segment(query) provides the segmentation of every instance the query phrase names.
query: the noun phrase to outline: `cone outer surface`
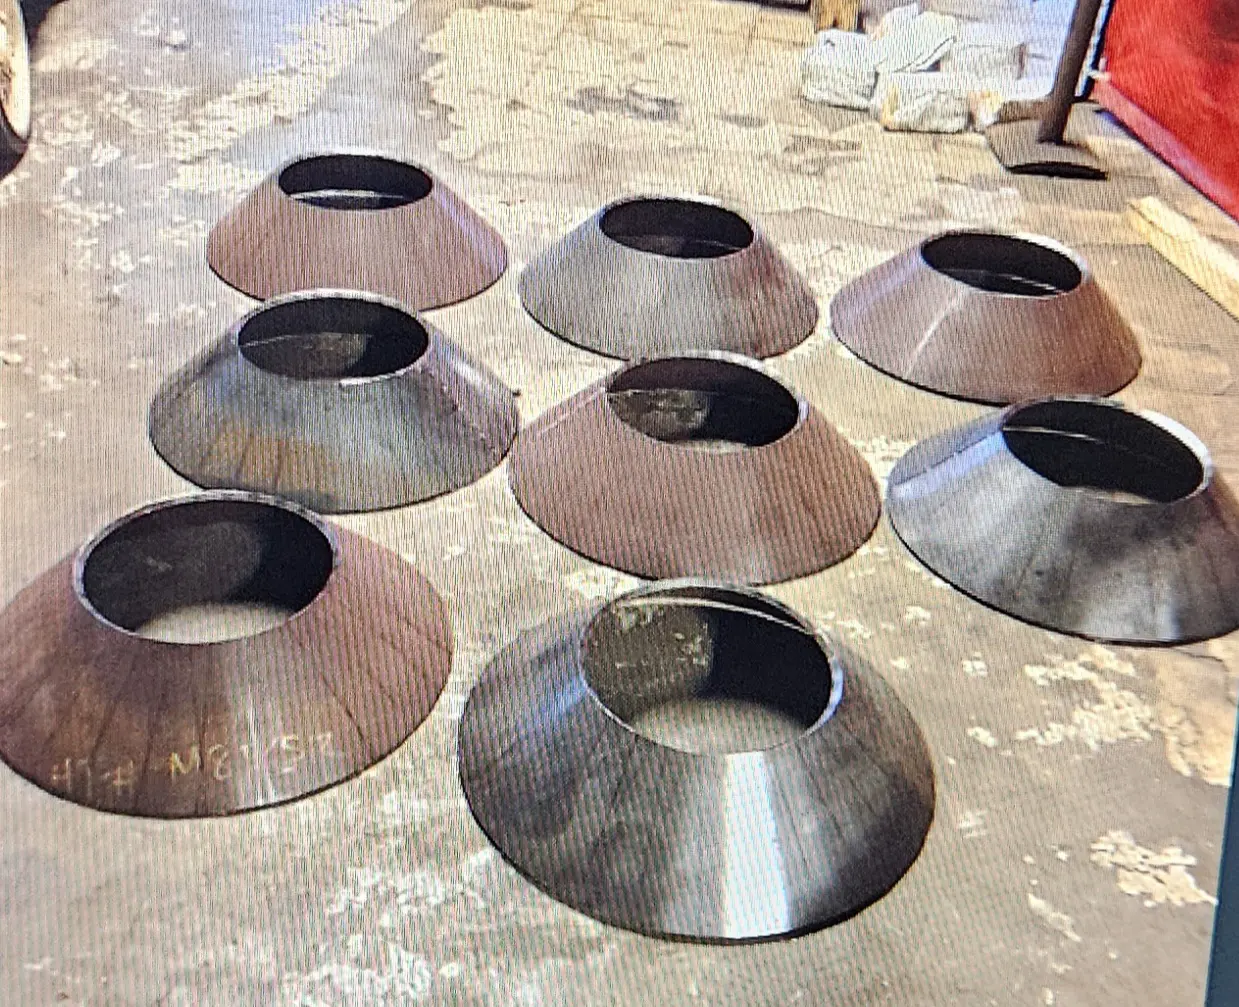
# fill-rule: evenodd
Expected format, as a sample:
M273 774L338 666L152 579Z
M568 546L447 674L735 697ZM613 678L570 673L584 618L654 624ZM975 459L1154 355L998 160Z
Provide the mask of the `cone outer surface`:
M472 483L502 462L520 423L513 393L436 329L394 301L361 292L321 290L274 297L237 322L217 345L187 365L160 389L150 409L149 432L156 451L175 471L199 486L242 489L282 496L324 513L380 510L423 501ZM340 377L348 367L331 371L333 363L365 365L367 338L378 347L370 356L397 355L395 371ZM291 376L289 370L318 377ZM294 350L281 351L281 339ZM272 365L260 366L265 353Z
M889 477L887 507L894 530L922 563L967 594L1009 615L1054 630L1103 641L1167 644L1212 638L1239 628L1239 502L1214 469L1206 448L1190 431L1160 414L1125 409L1119 402L1087 397L1062 397L1015 406L920 443L900 460ZM1116 483L1152 478L1168 500L1140 499L1069 482L1092 482L1107 469L1121 473ZM1084 470L1085 480L1049 478L1012 450L1012 435L1034 445L1055 468ZM1073 443L1089 452L1073 463ZM1119 449L1106 444L1110 436L1119 439ZM1144 475L1122 477L1123 469Z
M661 358L629 365L548 410L520 433L510 456L510 484L523 510L550 536L585 557L643 578L703 577L745 584L774 583L818 572L851 554L869 538L881 514L880 490L865 460L818 411L793 393L754 360L720 352ZM790 432L769 444L718 452L683 443L669 443L636 429L617 414L609 391L638 368L666 367L672 383L693 384L695 370L702 365L721 368L725 379L764 380L795 403L796 421Z
M888 892L917 860L934 815L934 772L927 746L911 714L881 678L816 636L794 613L755 591L682 580L639 589L596 611L579 611L525 633L494 659L467 700L461 724L459 761L462 784L475 819L508 862L551 897L606 923L651 935L716 942L765 940L802 933L850 917ZM591 635L601 623L613 645L610 658L624 653L624 627L642 623L621 610L626 603L655 602L653 618L671 617L701 648L694 652L636 648L627 669L607 664L630 699L656 696L689 668L695 677L721 638L717 619L676 608L659 613L658 600L668 598L758 612L829 658L829 700L820 716L795 739L772 747L740 752L691 752L659 743L638 732L604 703L588 667ZM775 669L756 662L739 670L753 682ZM762 657L775 663L785 655L776 647Z
M110 812L165 818L224 815L288 801L352 777L396 749L428 715L448 678L453 644L446 606L428 582L395 554L284 502L251 494L218 492L162 502L131 512L31 583L0 614L0 753L9 766L41 788L75 803ZM139 531L122 551L122 562L97 575L103 590L114 592L123 609L157 609L179 593L202 588L219 595L240 590L261 564L263 521L311 531L316 547L325 542L330 575L321 591L284 623L256 635L210 643L183 644L148 638L108 621L88 598L85 583L97 576L90 563L116 539L171 514L171 526L154 535ZM275 572L289 582L288 558ZM183 526L178 512L193 509Z
M628 360L680 353L717 350L764 358L785 353L802 342L815 330L820 312L810 287L760 230L736 214L710 203L664 197L633 197L608 204L529 264L519 279L519 292L526 311L545 328L570 343L606 356ZM721 256L683 257L633 248L605 234L602 223L609 213L645 203L671 205L690 213L725 214L751 237L747 246Z
M850 282L835 296L830 308L831 331L854 353L878 369L911 384L953 397L1000 405L1053 395L1108 395L1127 385L1141 369L1141 355L1134 335L1081 256L1043 236L982 231L949 231L927 239ZM976 281L966 282L956 277L970 273ZM1013 288L1037 293L1012 293Z
M394 298L420 311L456 303L478 294L496 282L507 268L507 252L501 235L440 180L419 166L368 150L342 150L303 155L284 163L216 224L208 237L207 256L210 266L223 281L250 296L264 300L283 293L320 288L358 289ZM344 209L291 196L280 181L297 172L298 187L311 186L300 195L314 194L313 172L323 164L324 194L341 192L328 186L339 179L347 186L351 170L363 176L356 184L361 192L366 174L395 177L399 185L422 185L407 201L390 200L397 205Z

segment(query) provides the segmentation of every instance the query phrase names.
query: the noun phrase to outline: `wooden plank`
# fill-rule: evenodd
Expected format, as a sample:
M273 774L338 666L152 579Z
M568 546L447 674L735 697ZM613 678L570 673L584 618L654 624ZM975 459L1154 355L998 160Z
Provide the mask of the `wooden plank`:
M1158 252L1233 316L1239 319L1239 261L1227 250L1201 233L1188 219L1172 209L1155 196L1131 201L1127 214L1128 222Z
M846 31L854 31L858 29L860 0L811 0L810 10L815 22L815 32L835 28Z

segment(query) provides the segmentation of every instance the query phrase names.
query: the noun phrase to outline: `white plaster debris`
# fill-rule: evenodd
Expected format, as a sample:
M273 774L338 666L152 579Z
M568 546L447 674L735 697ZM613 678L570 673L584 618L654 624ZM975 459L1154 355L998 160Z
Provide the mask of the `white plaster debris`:
M970 657L962 661L962 667L966 675L975 678L988 677L988 666L979 653L975 653Z
M914 605L910 605L906 607L903 619L905 623L917 625L928 625L931 621L932 617L930 612L922 607Z
M856 109L863 93L871 94L870 112L887 130L956 133L972 128L982 131L995 122L1036 117L1049 91L1071 13L1071 0L1045 0L1034 7L1029 0L927 0L889 10L870 36L836 32L822 32L804 56L802 93L806 99ZM835 35L852 35L849 40L835 39Z
M983 24L969 23L961 25L956 42L942 60L942 70L972 76L982 81L1007 84L1017 80L1024 74L1028 51L1026 33L1021 27L1008 24Z
M974 726L967 729L967 735L975 741L988 748L996 748L998 745L998 741L994 734L986 728L981 726Z
M1081 943L1082 939L1074 928L1074 921L1070 916L1057 910L1047 901L1028 892L1027 901L1029 907L1042 924L1073 942Z
M969 94L969 109L974 128L981 131L996 123L1038 118L1042 115L1053 78L1025 76L1016 81L994 84L988 83L983 87Z
M829 30L818 34L815 44L806 51L802 60L802 94L807 100L839 107L867 110L873 95L878 76L873 41L868 37L859 33Z
M869 464L884 490L890 473L902 456L914 446L914 442L894 439L881 435L865 440L848 438Z
M882 74L875 89L872 110L884 128L891 131L909 131L946 134L963 132L969 125L969 93L976 88L976 79L967 75L952 73L898 73Z
M1081 704L1072 711L1069 723L1051 722L1043 727L1032 727L1018 731L1014 735L1015 741L1031 741L1042 747L1056 746L1070 740L1081 742L1092 751L1099 751L1102 746L1127 741L1150 741L1157 721L1154 709L1133 692L1104 677L1102 671L1132 677L1136 674L1134 667L1104 647L1095 645L1070 661L1059 655L1050 655L1045 665L1025 665L1024 673L1040 687L1062 682L1089 684L1096 692L1098 702Z
M1198 860L1178 846L1169 846L1157 851L1138 845L1130 833L1122 830L1111 830L1091 845L1091 862L1115 871L1118 888L1126 894L1142 898L1146 908L1167 904L1178 907L1197 904L1216 905L1217 899L1200 888L1187 868L1196 866Z
M605 567L587 567L567 575L563 580L564 585L591 602L614 597L637 586L641 583L637 578Z
M427 959L392 941L384 941L381 947L370 951L361 935L352 935L345 944L348 960L341 962L329 962L301 976L292 975L285 978L284 987L287 993L298 998L295 1002L301 1005L312 1005L341 1003L402 1004L422 1001L430 996L435 976ZM319 999L320 995L330 995L330 1000Z
M890 33L907 25L921 13L921 6L915 2L891 9L884 14L875 30L871 33L871 37L876 40L884 37Z
M1205 655L1194 655L1175 650L1158 651L1148 656L1156 676L1158 727L1165 739L1166 758L1173 769L1185 777L1197 777L1214 786L1226 787L1231 784L1234 747L1236 692L1239 688L1239 649L1234 642L1215 640L1207 644Z
M817 620L819 632L828 633L836 630L845 634L851 642L860 642L872 639L874 633L858 618L840 618L832 611Z
M39 54L32 63L32 69L37 73L48 74L64 72L86 72L94 69L120 47L111 39L80 37L60 40L55 46L39 47Z
M890 664L892 668L898 671L908 671L912 665L907 657L898 657L890 660Z
M136 270L137 265L131 253L126 250L119 250L112 255L109 260L109 265L115 270L123 274L128 274L132 273Z
M880 37L874 40L874 67L880 74L913 73L930 70L951 50L959 36L959 23L955 18L934 12L925 12L911 18L902 18L888 25Z
M453 892L443 880L424 870L391 873L369 868L354 868L349 870L350 882L334 894L326 909L327 916L341 916L376 905L385 912L394 912L401 916L419 915L443 905Z
M988 814L987 810L969 810L961 814L957 822L957 828L962 834L964 839L974 839L981 838L989 834L986 822Z
M169 244L179 248L188 248L206 239L209 232L207 221L200 219L188 219L182 216L177 215L172 217L170 223L160 228L156 233L156 237L159 242Z

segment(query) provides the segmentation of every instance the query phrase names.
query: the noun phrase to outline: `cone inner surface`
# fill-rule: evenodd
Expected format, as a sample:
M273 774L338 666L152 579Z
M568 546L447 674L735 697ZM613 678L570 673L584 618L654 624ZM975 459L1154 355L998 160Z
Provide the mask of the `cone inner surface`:
M372 155L335 154L312 157L292 163L279 174L278 185L284 194L297 201L320 208L349 211L383 210L409 205L427 197L433 189L433 181L424 171L403 162Z
M1080 268L1071 257L1039 243L1009 236L978 232L963 232L944 235L927 241L921 248L922 258L930 268L978 290L1003 294L1030 297L1050 296L1068 292L1079 286L1083 278Z
M609 385L607 393L608 404L619 419L638 432L662 442L713 450L733 450L770 444L791 432L799 421L800 407L796 397L778 382L756 370L732 362L695 358L667 358L634 365L620 372Z
M312 297L274 304L261 310L244 323L237 336L241 355L266 372L296 379L317 380L372 378L395 373L411 365L425 353L429 344L428 332L413 316L388 305L357 298L333 297Z
M1204 482L1205 468L1194 450L1169 431L1147 419L1114 406L1084 402L1058 401L1033 404L1014 411L1002 427L1003 438L1013 455L1026 466L1057 485L1090 490L1116 500L1134 503L1169 503L1189 496Z
M332 545L324 533L307 519L291 511L258 501L205 499L172 504L132 518L112 530L91 548L82 566L81 590L95 611L113 625L149 638L184 643L214 642L253 635L275 626L309 604L326 585L334 565Z
M14 133L23 140L28 138L31 127L31 87L28 43L22 21L21 10L16 0L0 0L0 26L3 30L3 40L0 44L0 106Z
M618 204L605 211L599 225L606 236L625 246L636 250L678 259L709 259L729 255L749 247L754 242L754 233L750 225L736 213L719 207L687 200L671 199L641 199Z
M817 722L830 706L834 672L815 636L778 607L742 593L718 588L682 587L621 598L602 609L587 628L582 648L586 680L604 705L632 730L660 744L687 752L716 753L763 750L796 739Z

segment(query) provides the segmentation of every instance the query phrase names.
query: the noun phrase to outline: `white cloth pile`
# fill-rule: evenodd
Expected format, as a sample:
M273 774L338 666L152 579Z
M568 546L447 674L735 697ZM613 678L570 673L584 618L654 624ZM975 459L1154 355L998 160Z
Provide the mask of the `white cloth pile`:
M1028 77L1029 43L1035 28L1031 0L924 0L888 11L871 35L833 30L821 32L802 60L802 94L810 101L869 111L888 129L933 132L960 132L972 125L982 129L998 119L1036 113L1036 100L1049 92L1050 80L1044 76Z

